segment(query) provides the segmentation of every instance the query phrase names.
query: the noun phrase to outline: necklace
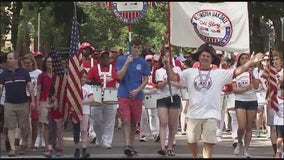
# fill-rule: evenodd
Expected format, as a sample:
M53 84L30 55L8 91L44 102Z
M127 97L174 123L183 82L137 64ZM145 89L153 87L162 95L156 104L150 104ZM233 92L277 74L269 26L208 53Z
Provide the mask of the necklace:
M210 88L211 84L209 84L209 80L211 69L211 67L209 70L206 76L205 77L202 73L201 75L201 71L199 67L198 69L199 73L198 77L199 75L200 85L200 92L204 94L205 94L209 88Z

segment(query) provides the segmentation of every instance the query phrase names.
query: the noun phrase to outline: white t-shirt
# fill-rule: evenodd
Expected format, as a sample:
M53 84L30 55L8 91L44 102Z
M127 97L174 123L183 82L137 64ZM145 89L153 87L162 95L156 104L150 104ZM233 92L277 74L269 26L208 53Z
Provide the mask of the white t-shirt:
M34 96L36 96L37 92L37 79L40 73L41 75L42 71L38 69L36 69L30 72L29 73L29 74L31 78L31 83L33 84L34 88ZM30 96L30 94L28 90L26 92L27 96Z
M273 119L273 124L276 125L284 125L284 107L283 98L280 98L278 95L277 97L278 103L278 107L279 111L277 113L274 109L270 109L273 110L274 113L273 116L274 114Z
M237 88L242 88L246 86L251 85L252 81L252 74L251 76L249 72L243 72L234 79L233 82L236 83ZM257 101L256 91L253 87L252 89L245 92L239 93L235 93L235 100L242 101ZM258 77L258 75L255 75L256 80Z
M166 69L162 67L157 70L156 70L155 74L155 78L157 82L159 81L163 81L167 80L167 76ZM161 99L167 97L171 96L170 95L169 89L169 85L167 84L166 86L162 88L158 88L157 93L158 94L157 99ZM177 88L173 86L171 86L172 92L172 96L175 95L180 95L180 90ZM179 68L181 67L174 66L173 69L174 72L177 73L181 72L183 71Z
M220 102L221 96L221 92L224 85L232 82L233 77L234 69L219 69L219 68L208 70L199 70L199 68L190 68L185 70L181 73L179 73L181 79L180 83L188 88L189 100L189 105L187 115L188 118L202 119L213 118L220 120L221 118L221 106Z
M37 82L38 76L43 72L41 70L37 69L33 70L35 71L29 72L31 79L31 81L34 86L34 91L36 97L37 89Z
M83 98L83 100L87 100L89 96L93 95L92 87L89 85L86 84L82 86ZM90 105L83 105L82 108L82 113L85 114L89 114L90 116Z
M266 83L266 79L260 76L259 76L260 84L259 82L259 87L256 91L257 99L259 105L266 105L267 103L266 98L265 100L266 96L267 87L265 83ZM260 69L258 72L259 75L261 75L263 74L264 70Z
M5 99L5 87L3 87L3 90L0 102L1 105L4 105Z

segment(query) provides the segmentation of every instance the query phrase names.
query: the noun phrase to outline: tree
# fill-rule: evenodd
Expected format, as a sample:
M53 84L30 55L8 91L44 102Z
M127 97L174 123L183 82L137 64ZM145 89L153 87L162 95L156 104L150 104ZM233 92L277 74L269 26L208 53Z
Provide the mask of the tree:
M250 30L252 33L250 37L251 39L251 49L259 50L264 52L264 48L269 48L267 47L268 43L268 38L264 38L270 36L268 35L272 32L260 32L260 23L263 22L268 25L271 29L271 31L274 30L274 39L275 39L274 43L272 43L273 48L282 52L283 54L283 42L281 42L281 15L283 18L284 12L284 3L282 2L249 2L249 14L251 22L250 25ZM263 39L267 39L267 41L263 41ZM273 26L269 26L270 23ZM271 21L272 23L269 22Z

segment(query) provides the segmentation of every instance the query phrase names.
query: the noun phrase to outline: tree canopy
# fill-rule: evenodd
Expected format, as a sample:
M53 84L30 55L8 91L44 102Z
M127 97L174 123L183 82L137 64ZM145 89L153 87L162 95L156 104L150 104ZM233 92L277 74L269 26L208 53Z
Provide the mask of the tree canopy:
M10 31L13 47L18 50L23 54L29 52L29 45L32 39L36 42L38 39L38 32L40 29L40 51L47 53L51 46L62 48L68 48L70 43L70 39L72 19L74 8L74 2L41 2L1 2L1 48L6 37L5 37ZM76 2L80 36L80 42L88 41L94 45L97 50L101 50L115 46L122 49L126 50L129 34L127 25L119 21L107 7L103 2ZM283 51L283 42L281 42L281 23L280 18L283 17L284 9L283 2L248 2L249 6L250 32L250 50L266 52L268 48L269 35L273 36L273 46L278 50ZM162 44L167 43L167 2L153 2L153 6L148 8L145 17L141 20L131 25L132 37L139 36L145 44L149 44L153 50L159 49ZM181 47L173 47L174 55L180 51ZM188 48L181 48L185 51L191 51L194 49ZM34 50L37 51L37 45L35 42ZM37 22L40 16L40 23Z

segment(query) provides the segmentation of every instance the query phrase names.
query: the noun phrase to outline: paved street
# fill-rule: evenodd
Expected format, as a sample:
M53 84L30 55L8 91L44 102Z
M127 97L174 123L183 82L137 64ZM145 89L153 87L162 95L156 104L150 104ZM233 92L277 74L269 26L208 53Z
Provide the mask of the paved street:
M89 143L88 150L91 154L91 158L126 158L126 157L123 153L123 145L124 147L122 131L121 129L115 129L114 141L113 142L112 149L105 149L94 146L96 145ZM273 156L272 149L269 139L267 139L266 135L263 135L259 138L253 137L252 139L251 146L249 152L253 158L270 158ZM159 144L154 142L153 137L147 142L139 142L139 138L138 134L137 134L135 147L139 154L132 158L170 158L166 156L162 157L156 153L160 149ZM223 132L223 141L214 147L214 151L213 158L237 158L233 153L232 140L229 133ZM188 148L185 135L181 135L179 132L176 136L176 145L174 148L176 155L175 157L169 157L174 159L181 158L191 158L190 152ZM72 134L69 129L65 132L64 141L64 154L63 158L73 158L73 152L74 148ZM43 154L41 149L33 152L28 149L24 155L18 155L14 158L44 158ZM3 137L1 139L1 158L9 158L4 148ZM199 150L201 154L201 144Z

